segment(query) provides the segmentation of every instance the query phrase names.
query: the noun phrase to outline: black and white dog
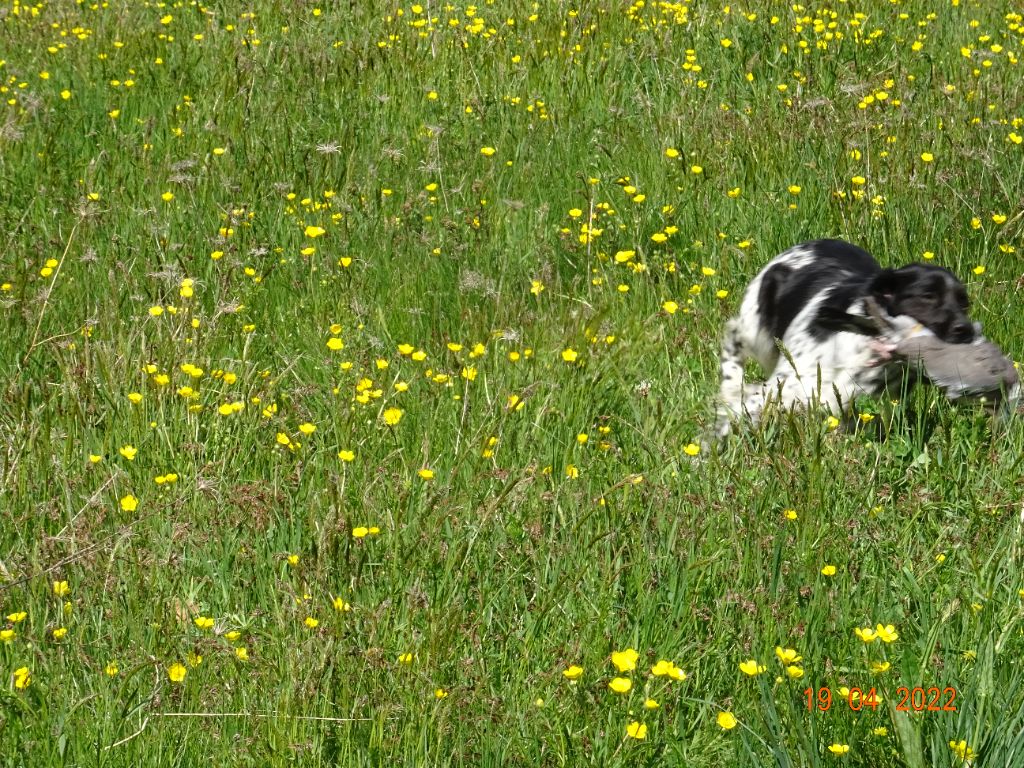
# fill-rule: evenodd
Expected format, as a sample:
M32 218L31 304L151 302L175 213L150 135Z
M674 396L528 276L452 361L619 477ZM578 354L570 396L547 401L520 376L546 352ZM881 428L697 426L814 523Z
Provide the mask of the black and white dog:
M945 343L972 343L977 329L968 316L968 298L964 284L945 268L917 263L897 269L883 269L867 251L840 240L819 240L794 246L773 259L748 285L738 315L727 322L722 344L720 397L717 410L716 434L726 436L734 420L747 417L756 423L768 397L778 397L781 406L788 408L801 403L821 403L839 416L858 394L880 394L892 379L906 372L897 364L893 370L873 338L850 321L868 316L867 300L890 317L910 316ZM744 361L755 359L769 376L766 383L744 385Z

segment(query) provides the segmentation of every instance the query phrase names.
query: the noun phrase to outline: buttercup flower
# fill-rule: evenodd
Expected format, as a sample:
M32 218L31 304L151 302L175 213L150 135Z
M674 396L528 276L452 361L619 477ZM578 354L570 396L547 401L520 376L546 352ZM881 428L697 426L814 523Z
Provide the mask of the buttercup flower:
M630 647L625 650L611 653L611 661L620 673L631 671L636 669L636 663L639 657L638 652Z
M562 672L563 676L570 681L577 681L582 675L584 670L581 666L575 665L571 665Z
M738 720L730 711L725 711L718 713L716 720L717 724L724 730L730 730L736 727Z
M646 738L648 728L646 725L637 721L633 721L626 726L626 733L628 737L633 739L642 740Z
M180 663L176 662L168 668L167 672L169 680L174 683L181 683L184 679L187 673L186 667Z
M613 692L625 694L632 688L632 682L628 678L616 677L609 682L608 686Z
M766 671L766 667L764 665L760 665L755 659L751 659L741 662L739 665L740 670L745 674L749 676L755 676Z

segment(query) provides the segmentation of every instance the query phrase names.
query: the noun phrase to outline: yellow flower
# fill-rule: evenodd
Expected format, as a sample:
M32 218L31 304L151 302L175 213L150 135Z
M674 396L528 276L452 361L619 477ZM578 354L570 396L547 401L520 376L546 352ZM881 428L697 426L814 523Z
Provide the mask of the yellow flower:
M119 449L119 453L128 461L133 461L137 454L137 449L131 445L125 445Z
M651 674L655 676L668 676L675 665L671 661L663 660L659 660L656 664L651 667Z
M732 713L728 711L723 711L718 714L716 718L717 723L723 730L730 730L736 727L738 721Z
M23 611L8 614L6 617L8 621L14 624L19 623L23 621L27 618L27 612Z
M630 679L621 677L616 677L609 682L608 687L614 692L622 694L627 693L632 687L632 682Z
M480 149L480 153L485 156L489 157L493 156L496 152L496 148L489 146L485 146Z
M745 674L749 676L755 676L766 671L766 667L758 663L756 659L750 659L740 663L739 666L740 670Z
M31 673L28 667L23 666L14 671L14 679L15 687L20 690L23 690L29 686L31 682Z
M130 392L127 396L130 401L134 404L139 404L143 399L143 394L136 392Z
M434 692L435 698L439 700L446 698L450 694L445 689L441 688L437 688Z
M968 746L966 740L961 740L958 742L951 739L948 743L954 754L961 760L965 762L973 760L976 756L976 754L973 749Z
M425 468L421 468L417 473L420 478L424 480L429 480L433 479L434 475L433 469Z
M407 665L411 665L414 659L413 654L408 652L400 654L398 658L399 663Z
M793 649L789 648L784 648L777 646L774 652L782 664L789 665L802 661L802 657Z
M119 667L115 661L110 661L105 667L104 672L110 677L116 676L119 672Z
M309 225L305 227L304 232L305 236L311 238L316 238L321 236L325 234L326 230L324 228L314 225Z
M576 681L583 675L584 670L581 666L575 665L571 665L562 672L563 676L570 681Z
M308 436L309 435L316 431L316 426L308 422L302 424L298 426L299 431Z
M67 581L54 581L52 584L53 594L58 597L64 597L70 593L70 587Z
M171 682L177 683L181 683L184 679L187 673L186 667L180 663L176 662L169 667L167 671L168 677Z
M63 638L67 634L68 630L66 627L59 627L61 628L54 629L52 635L55 640L59 640Z
M318 626L319 622L317 618L311 617L306 617L304 621L305 626L310 629L314 629Z
M347 449L343 449L339 451L338 456L339 459L344 462L352 462L355 457L355 452Z
M130 494L129 494L121 498L120 503L122 510L129 512L134 512L137 508L139 503L137 498Z
M802 187L798 185L791 185L787 188L790 195L799 195L802 190Z
M212 618L199 615L194 620L194 624L200 629L206 630L211 628L215 625L215 620Z
M822 575L829 577L835 575L837 571L836 566L832 565L825 565L821 570Z
M578 358L578 353L574 350L570 348L567 348L562 351L561 356L563 361L570 363L575 362Z
M798 679L804 676L804 671L801 667L794 665L790 665L785 668L785 670L788 676L793 679Z
M370 528L363 526L358 526L352 529L352 536L357 539L366 537L370 532Z
M174 194L169 191L162 193L161 197L163 201L168 202L172 201L174 198Z
M396 426L400 421L404 413L400 408L392 407L385 410L382 415L385 422L388 426Z
M646 738L648 728L646 725L637 721L633 721L626 726L626 733L628 737L633 739L642 740Z
M783 514L786 519L792 521L798 519L798 514L796 510L790 509L786 509Z
M663 310L670 315L674 314L678 310L679 306L676 302L671 300L666 300L662 305Z
M874 630L869 626L863 628L857 627L854 630L855 635L865 643L870 643L877 639L877 636Z
M16 632L12 629L2 629L0 632L0 642L6 643L10 643L14 639Z
M850 748L849 745L836 743L834 743L827 747L831 753L835 755L842 755L848 753Z
M895 641L899 639L899 635L892 624L883 625L878 623L875 630L878 638L887 644Z
M664 153L668 158L673 159L677 158L680 154L678 150L674 147L666 148Z
M985 265L980 265L973 268L973 273L979 276L985 273L986 269Z
M234 649L234 652L239 661L243 661L243 662L248 660L248 655L247 648L243 646L239 646Z
M347 612L351 611L351 605L341 597L333 597L332 604L335 610L341 612Z
M652 698L647 698L644 702L645 709L653 710L659 708L660 706L659 702Z
M611 655L611 661L620 673L635 670L637 661L639 657L638 652L632 648L627 648L626 650L613 652Z
M697 456L700 452L700 445L693 443L688 443L683 449L684 453L692 457Z

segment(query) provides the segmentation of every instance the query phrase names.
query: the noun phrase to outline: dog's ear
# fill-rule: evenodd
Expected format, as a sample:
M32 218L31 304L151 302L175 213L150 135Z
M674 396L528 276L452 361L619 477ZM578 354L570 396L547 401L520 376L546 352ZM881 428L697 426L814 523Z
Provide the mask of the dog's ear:
M891 314L891 310L897 298L913 280L913 276L902 270L894 270L890 268L885 268L872 281L869 292L879 303L881 307Z

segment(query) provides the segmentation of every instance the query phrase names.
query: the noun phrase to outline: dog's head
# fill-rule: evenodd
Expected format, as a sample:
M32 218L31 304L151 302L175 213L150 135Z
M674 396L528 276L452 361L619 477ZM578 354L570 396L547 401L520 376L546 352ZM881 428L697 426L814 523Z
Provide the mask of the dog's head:
M898 269L885 269L871 282L870 293L889 316L906 315L914 318L934 333L937 338L950 343L968 343L974 340L976 332L975 327L968 316L969 302L965 286L953 273L942 267L915 263Z

